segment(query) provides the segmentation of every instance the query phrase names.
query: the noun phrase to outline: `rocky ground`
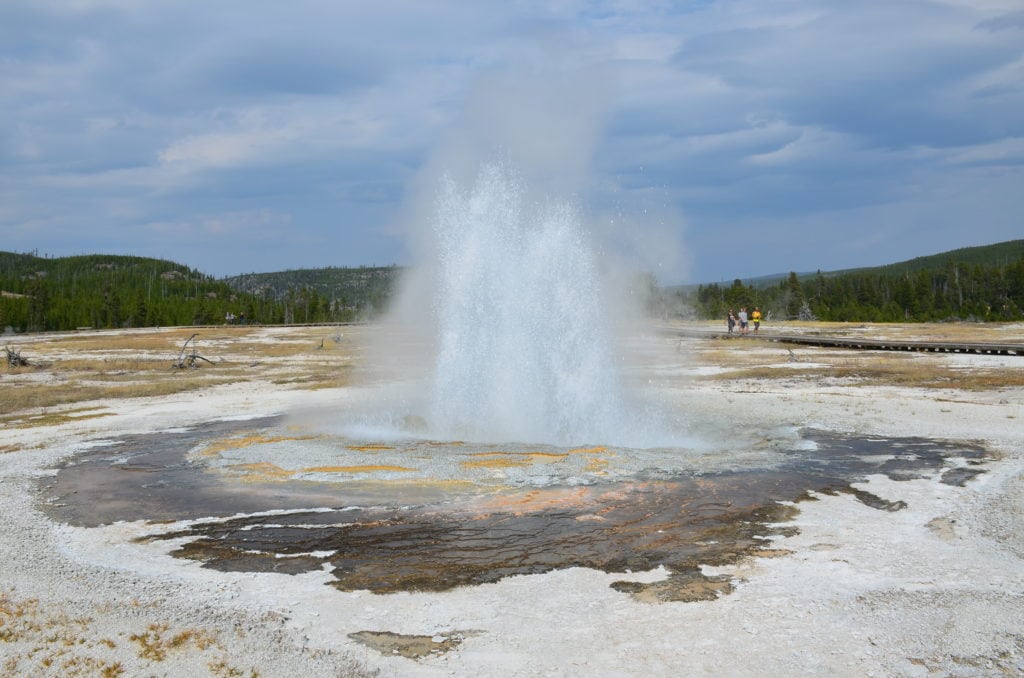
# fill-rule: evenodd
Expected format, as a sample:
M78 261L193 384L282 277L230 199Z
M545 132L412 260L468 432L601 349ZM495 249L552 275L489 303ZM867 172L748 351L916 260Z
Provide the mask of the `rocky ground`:
M54 523L42 509L38 483L62 461L116 436L173 429L229 417L252 417L354 402L373 379L375 327L337 328L221 328L201 330L199 349L214 362L189 372L169 368L188 333L172 330L17 337L18 348L31 365L0 372L0 554L0 673L5 675L330 676L738 675L951 676L1021 675L1024 664L1024 356L901 354L793 347L748 339L679 339L668 332L634 341L627 376L689 421L693 435L724 449L751 446L785 428L807 427L870 436L911 436L983 443L988 453L983 473L959 485L940 482L940 474L899 482L877 475L857 486L904 509L882 512L845 493L801 500L784 536L772 537L764 554L703 571L729 578L733 592L698 602L650 603L610 588L625 575L573 568L437 593L409 592L384 595L329 588L326 573L284 574L214 571L167 555L174 543L131 541L153 527L135 520L90 529ZM1022 326L793 326L784 330L883 333L930 338L954 332L985 340L1024 342ZM625 574L639 582L659 580L665 571Z

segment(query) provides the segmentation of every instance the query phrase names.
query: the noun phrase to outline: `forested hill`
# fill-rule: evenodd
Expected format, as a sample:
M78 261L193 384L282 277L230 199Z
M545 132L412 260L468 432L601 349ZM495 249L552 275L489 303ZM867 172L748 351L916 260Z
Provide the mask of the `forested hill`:
M987 245L962 248L935 254L917 257L909 260L876 266L828 271L818 271L814 273L798 272L797 277L803 281L821 275L827 278L851 275L896 275L917 272L923 270L935 270L943 268L951 260L960 265L979 265L985 267L1009 265L1024 256L1024 239ZM744 278L744 284L758 288L768 288L788 279L788 273L776 273L753 278Z
M381 311L386 306L401 270L398 266L346 268L337 267L291 270L267 273L252 273L225 278L225 282L237 291L275 300L281 302L301 302L308 298L312 304L321 306L325 303L337 311L346 312L356 317L371 316Z
M17 331L36 330L65 330L83 327L104 328L184 325L223 322L228 313L236 315L247 313L252 318L273 323L281 314L281 308L248 295L238 294L227 284L186 266L169 261L132 256L92 255L52 258L0 251L0 333L8 326Z
M220 280L176 262L142 257L110 255L89 255L54 258L0 251L0 334L9 327L16 331L70 330L83 327L104 328L193 325L225 322L290 323L344 322L372 316L384 308L399 271L396 267L344 269L329 268L246 275Z
M774 284L748 285L737 279L729 286L712 284L677 291L674 298L664 298L660 301L670 307L685 305L695 309L698 315L707 318L724 318L729 309L760 307L765 316L780 318L890 322L950 320L1003 321L1024 319L1024 240L1015 240L988 246L965 248L880 267L799 275L794 272Z
M134 256L94 255L54 258L0 251L0 334L8 327L15 331L68 330L82 327L107 328L186 325L243 321L269 324L349 321L372 316L385 307L402 269L395 267L323 268L243 275L220 280L178 263ZM769 284L715 284L660 290L651 282L648 302L650 311L665 315L685 312L707 318L724 318L729 309L760 307L769 320L787 318L857 321L991 320L1000 321L1024 319L1024 239L987 246L967 248L874 268L798 275L794 272Z
M1024 257L1024 239L981 246L962 248L932 255L917 257L909 260L875 267L839 270L824 274L831 277L853 274L873 274L896 275L917 272L923 270L936 270L944 268L951 261L962 266L996 267L1009 265Z

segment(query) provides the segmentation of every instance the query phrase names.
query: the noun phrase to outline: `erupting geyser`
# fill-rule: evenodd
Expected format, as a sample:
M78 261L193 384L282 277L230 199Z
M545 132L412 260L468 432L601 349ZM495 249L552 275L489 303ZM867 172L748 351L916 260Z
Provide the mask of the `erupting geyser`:
M637 444L629 438L639 419L627 413L621 392L606 303L590 245L578 212L567 203L529 204L519 179L501 166L484 166L473 186L467 190L446 177L439 194L434 227L436 289L434 298L437 356L425 414L430 434L439 438L576 445L595 442Z

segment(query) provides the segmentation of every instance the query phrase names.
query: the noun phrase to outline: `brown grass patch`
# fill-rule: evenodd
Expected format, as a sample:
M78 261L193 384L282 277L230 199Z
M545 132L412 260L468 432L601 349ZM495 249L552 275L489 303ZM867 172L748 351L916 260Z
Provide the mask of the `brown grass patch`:
M717 347L711 350L699 350L698 359L699 363L705 365L714 365L728 368L757 366L774 359L785 361L788 355L777 348L769 349L764 345L745 343L740 347L734 345L734 340L713 340L712 344Z
M325 377L321 376L311 378L303 383L303 387L308 390L318 390L334 388L344 388L352 385L352 381L348 373Z
M938 389L954 389L968 391L983 391L1024 386L1024 370L1014 370L979 368L961 368L945 365L916 354L903 354L881 357L874 353L856 355L824 365L804 368L781 366L777 367L759 366L733 370L724 373L702 376L701 379L714 380L748 379L753 380L793 380L816 381L826 378L848 380L859 386L891 385ZM826 359L812 357L807 359L825 362Z
M41 625L38 619L40 615L40 607L38 599L32 599L21 601L11 599L5 593L0 593L0 641L11 642L23 639L25 635L41 631Z
M206 329L178 328L163 330L127 330L120 334L91 334L75 336L60 335L50 338L43 334L40 341L33 342L29 353L52 355L70 354L68 359L96 357L100 358L123 357L127 354L134 353L149 355L161 354L168 363L178 356L187 340L195 334L193 342L197 353L216 362L231 356L242 359L250 359L254 357L281 358L296 356L318 356L332 360L343 353L337 343L321 336L292 331L277 336L264 332L262 328L228 328Z
M230 346L231 351L258 355L263 358L283 358L306 355L314 356L322 353L317 350L318 346L305 341L280 340L272 342L237 342Z
M166 360L149 358L138 358L98 357L96 358L62 358L53 361L47 368L54 372L84 372L107 376L128 373L135 375L139 373L158 371L166 372L172 362L170 358Z
M241 379L202 374L197 369L171 373L145 381L115 382L108 384L70 380L60 385L44 384L10 384L5 387L5 396L0 403L0 416L28 410L61 406L73 403L97 400L162 396L232 383Z
M156 331L127 331L123 334L45 335L32 344L30 352L40 356L32 366L7 371L12 375L33 375L36 379L13 380L4 385L4 397L0 402L0 415L63 406L94 399L158 396L253 379L268 379L306 389L337 388L349 385L351 372L348 356L336 348L336 341L325 341L323 350L318 347L324 337L289 333L282 340L269 335L261 328L230 328L198 332L198 352L214 362L214 366L202 363L198 370L172 370L171 366L185 340L196 332L189 328ZM278 362L272 358L303 356ZM48 383L40 383L39 377L49 377Z
M96 640L90 639L93 619L70 617L62 610L52 612L44 608L37 599L17 600L4 593L0 593L0 641L6 644L3 653L4 661L0 668L7 675L101 676L115 678L123 674L124 670L120 663L103 659L115 645L108 639Z
M53 349L77 352L88 352L92 351L106 353L113 351L172 351L177 354L186 340L194 334L200 334L196 339L213 338L211 334L189 328L175 328L156 330L129 330L119 333L85 333L78 335L65 335L49 338L44 336L44 340L35 344Z
M316 331L279 330L257 327L226 327L202 329L128 330L121 333L89 333L78 335L36 335L25 351L32 365L8 370L7 374L34 378L13 379L4 385L4 397L0 402L0 415L56 407L90 400L162 396L236 382L260 379L273 380L304 389L340 388L351 384L351 358L339 343L324 337L322 328ZM170 368L185 341L196 333L197 352L214 363L199 363L199 369L177 370Z
M40 371L40 366L33 364L25 366L12 367L8 365L5 369L6 374L13 375L31 374Z
M802 333L841 336L876 337L882 338L927 341L991 342L1019 342L1019 334L1015 337L1012 323L983 323L961 322L935 323L866 323L807 321L789 321L782 323L762 323L762 332L768 331L775 334Z
M161 623L151 623L144 633L132 635L128 638L139 645L138 657L159 663L166 659L168 652L175 650L183 650L193 647L201 651L217 645L216 637L208 631L203 630L187 629L168 637L169 625Z
M883 385L888 384L926 388L943 388L970 391L992 390L1011 387L1024 386L1024 370L1009 370L978 368L959 368L935 363L929 360L915 360L911 358L875 358L846 362L833 367L830 375L855 379L862 385Z
M797 368L760 366L754 367L730 370L726 372L708 375L701 375L695 378L700 380L723 381L738 379L762 380L799 378L806 379L818 379L824 376L838 376L831 372L832 367L826 367L815 369L803 369Z
M211 674L219 678L260 678L259 672L254 669L250 669L248 673L229 664L226 655L217 660L209 662L207 666Z
M0 417L0 421L5 425L20 428L27 428L43 426L61 425L66 423L115 415L112 411L101 411L107 409L100 407L90 407L54 412L45 412L36 415L20 417L15 416L7 417Z
M351 364L338 366L308 365L288 370L289 376L272 379L272 383L280 385L291 385L300 386L305 390L318 390L330 388L343 388L351 385ZM295 375L298 369L312 370L311 373Z

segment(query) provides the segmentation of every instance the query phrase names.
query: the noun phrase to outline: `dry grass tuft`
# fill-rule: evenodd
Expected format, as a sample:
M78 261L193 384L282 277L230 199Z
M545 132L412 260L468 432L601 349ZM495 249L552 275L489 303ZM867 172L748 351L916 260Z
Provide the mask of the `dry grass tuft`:
M228 664L226 656L208 664L208 668L213 676L225 678L259 678L260 674L254 669L250 669L248 673L242 670Z
M26 428L42 426L59 425L74 421L79 421L108 416L112 416L114 412L106 411L101 407L85 407L81 408L52 412L44 411L38 414L24 417L0 417L0 422L7 426L22 428Z
M73 403L98 400L162 396L237 382L239 380L228 377L208 376L196 370L165 374L150 380L121 382L117 381L107 383L74 379L58 384L8 384L5 389L5 397L0 403L0 415L4 415L66 405Z
M6 594L0 593L0 641L9 642L22 639L26 635L40 632L42 628L37 620L39 616L39 601L35 599L20 601L11 600Z
M843 362L834 366L830 372L831 376L851 379L860 385L896 385L926 388L940 388L978 391L1024 386L1024 370L1008 370L978 367L967 369L946 365L929 359L917 360L913 356L885 357L872 356Z
M151 623L145 633L131 635L129 639L135 642L140 646L139 657L153 661L162 661L166 659L167 651L165 644L162 637L169 627L165 624Z
M805 379L816 379L830 374L829 368L824 368L811 370L798 368L759 366L731 370L717 374L703 375L695 377L700 380L719 381L727 381L736 379L767 380L776 379L780 380Z
M113 375L130 373L131 374L154 371L167 372L169 361L160 359L136 357L127 358L109 357L95 358L67 358L54 361L48 368L55 373L92 373L97 376L104 377L109 377Z
M805 349L800 353L819 364L807 367L771 366L763 364L735 369L722 373L700 377L707 380L731 380L735 379L819 381L839 378L856 386L894 385L930 389L955 389L967 391L994 390L1024 386L1024 370L1012 370L978 367L965 369L941 363L941 356L914 354L887 354L881 357L875 352L847 352L837 358L835 353L809 351Z
M0 593L0 642L5 643L3 670L5 675L103 676L113 678L124 674L122 664L104 658L115 645L109 639L91 640L92 619L70 617L62 610L53 613L43 608L38 599L17 600L4 593Z
M31 345L33 365L6 370L12 379L4 384L4 397L0 402L0 416L18 413L39 414L38 410L94 400L163 396L231 383L259 380L290 384L303 389L341 388L351 384L351 348L336 341L325 341L322 329L305 331L292 328L225 327L200 330L196 339L198 353L211 360L214 364L201 363L198 369L172 370L171 366L185 341L196 332L190 328L154 330L129 330L119 333L93 333L78 335L38 335Z
M774 353L769 354L762 350L749 350L760 348L749 343L737 344L737 340L712 340L710 343L713 348L698 351L697 356L700 364L713 365L729 368L750 367L764 364L773 355L781 358L781 353L776 349ZM741 348L747 350L737 350Z
M762 328L762 332L766 330L779 334L799 333L841 336L875 337L891 339L930 341L971 342L1019 342L1019 332L1015 330L1013 323L983 323L961 322L927 323L860 323L813 321L788 321L783 323L767 323Z
M164 661L171 650L183 650L193 647L199 651L203 651L211 647L219 647L215 636L206 630L187 629L168 637L169 625L162 623L151 623L144 633L132 635L128 638L139 645L139 657L157 662Z

